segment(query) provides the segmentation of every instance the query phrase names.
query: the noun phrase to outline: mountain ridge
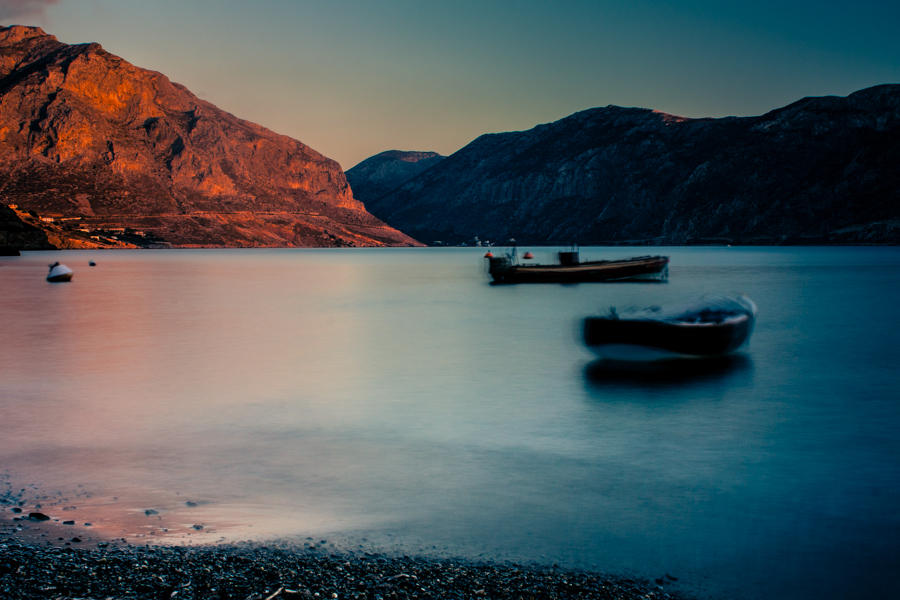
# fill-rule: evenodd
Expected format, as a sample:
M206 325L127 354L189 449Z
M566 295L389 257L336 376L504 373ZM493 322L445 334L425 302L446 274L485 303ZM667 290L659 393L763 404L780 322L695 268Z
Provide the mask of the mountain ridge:
M32 26L0 27L0 175L0 201L47 218L79 219L79 227L62 232L78 246L109 238L103 232L126 229L147 234L147 243L181 246L285 246L414 245L418 242L373 217L354 196L339 165L303 143L227 113L159 73L139 68L93 43L68 45Z
M900 243L900 101L900 84L882 84L846 96L807 97L755 117L687 118L642 108L609 106L587 109L525 131L483 134L438 164L367 205L379 217L419 239L454 244L488 239L499 243L515 237L521 243L650 244L734 243L751 244L810 243Z

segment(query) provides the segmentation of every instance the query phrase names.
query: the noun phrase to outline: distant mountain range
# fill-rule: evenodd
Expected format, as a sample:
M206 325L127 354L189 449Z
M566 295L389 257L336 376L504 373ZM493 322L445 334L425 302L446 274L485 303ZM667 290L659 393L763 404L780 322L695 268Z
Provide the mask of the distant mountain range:
M477 238L503 244L511 238L529 244L856 243L900 243L900 85L880 85L843 97L806 98L758 117L688 119L641 108L597 107L527 131L483 135L447 158L432 152L387 151L355 165L345 176L338 164L298 141L230 115L156 72L140 69L92 44L66 45L36 27L0 26L0 247L309 246L361 246L470 243Z
M611 106L586 110L527 131L484 135L411 179L385 177L403 158L385 153L365 160L347 173L354 190L376 216L425 243L469 244L477 237L503 244L511 238L530 244L679 244L710 243L769 244L794 243L900 243L900 85L880 85L843 97L809 97L761 116L690 119L646 109Z
M228 114L157 73L136 67L95 44L66 45L36 27L0 27L0 204L11 207L0 215L0 234L41 229L51 244L58 247L211 246L355 246L412 245L416 241L373 217L353 195L338 164L298 141ZM13 218L31 227L18 230Z
M442 161L445 157L435 152L389 150L372 156L345 172L355 198L365 203L368 210L374 212L381 208L379 200L402 184Z

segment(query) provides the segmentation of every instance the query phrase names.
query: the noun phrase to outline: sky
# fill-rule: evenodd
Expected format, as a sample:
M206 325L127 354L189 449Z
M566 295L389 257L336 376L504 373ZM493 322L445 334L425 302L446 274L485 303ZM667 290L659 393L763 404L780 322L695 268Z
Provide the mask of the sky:
M224 110L299 140L348 168L383 150L429 150L450 154L484 133L527 129L597 105L641 106L687 117L755 116L807 96L842 95L880 83L900 83L900 2L862 0L847 2L792 0L723 1L491 0L19 0L0 0L0 24L38 25L64 43L96 42L137 66L159 71Z

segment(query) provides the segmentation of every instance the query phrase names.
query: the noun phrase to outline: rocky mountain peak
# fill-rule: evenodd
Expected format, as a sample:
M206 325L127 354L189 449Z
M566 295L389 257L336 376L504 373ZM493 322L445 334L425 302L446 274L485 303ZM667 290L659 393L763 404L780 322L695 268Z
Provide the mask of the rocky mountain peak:
M19 25L13 25L9 26L0 26L0 44L5 46L16 44L25 40L35 38L46 38L53 41L57 41L55 37L46 33L40 27Z
M174 245L371 245L416 243L378 221L355 199L338 164L300 142L238 118L197 97L162 74L135 66L95 44L63 45L37 28L16 27L0 30L0 79L0 201L37 214L75 220L94 219L86 233L106 227L122 230L124 222Z

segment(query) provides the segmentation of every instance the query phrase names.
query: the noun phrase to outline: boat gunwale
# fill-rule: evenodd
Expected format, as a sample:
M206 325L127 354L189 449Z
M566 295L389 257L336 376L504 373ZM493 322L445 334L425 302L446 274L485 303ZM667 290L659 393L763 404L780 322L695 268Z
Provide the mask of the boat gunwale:
M600 316L588 317L597 320L616 321L622 323L634 322L663 324L680 327L711 327L734 326L753 318L753 315L746 313L743 314L733 315L718 321L686 321L675 318L666 319L666 318L615 318Z
M564 270L569 272L590 271L608 269L617 269L623 266L633 266L654 265L660 263L665 264L669 261L668 257L662 256L649 256L645 257L641 257L617 260L608 260L580 262L572 265L554 264L550 265L546 264L524 265L520 264L510 265L503 270L526 270L533 273L543 270L554 271Z

